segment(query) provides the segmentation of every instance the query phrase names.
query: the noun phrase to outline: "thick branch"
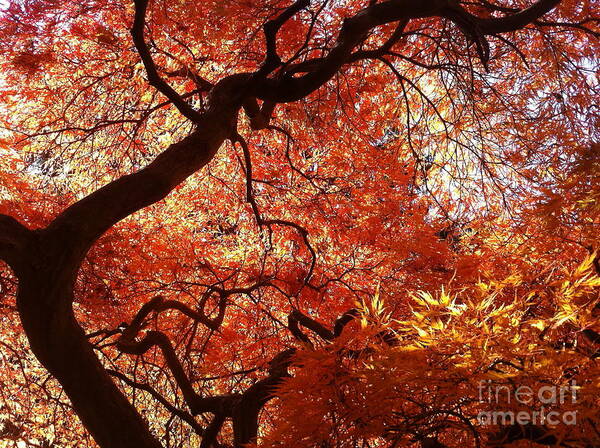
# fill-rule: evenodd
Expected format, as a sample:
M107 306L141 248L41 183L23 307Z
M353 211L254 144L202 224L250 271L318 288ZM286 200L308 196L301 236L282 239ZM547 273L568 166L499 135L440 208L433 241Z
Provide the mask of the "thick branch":
M370 30L380 25L397 21L426 17L441 13L446 2L442 0L427 0L416 2L409 0L389 1L376 4L362 10L352 17L345 20L338 37L337 42L328 55L324 57L315 69L300 77L296 78L268 79L258 83L256 87L258 97L277 102L291 102L303 98L318 88L334 76L341 66L346 63L355 46L364 40Z
M298 310L294 309L288 318L288 322L293 321L297 322L306 328L309 329L323 339L330 341L334 339L334 333L330 330L326 328L320 323L310 317L305 315Z
M340 336L345 326L359 315L358 309L350 309L340 316L335 322L333 331L330 330L323 325L312 318L302 313L299 310L295 309L288 315L288 328L296 339L306 343L310 343L310 339L302 332L299 326L300 325L310 330L326 341L331 341ZM389 342L383 335L382 337L385 342Z
M199 448L210 448L215 446L215 442L218 435L225 421L225 416L222 414L216 414L206 428L204 432L202 440Z
M310 339L302 331L299 327L298 320L293 317L294 316L288 315L288 328L292 334L297 340L307 344L311 344Z
M242 102L243 88L249 76L244 74L227 77L217 84L209 96L209 107L197 124L198 128L184 139L171 145L150 164L138 172L124 176L110 183L66 209L48 227L45 232L59 241L74 267L78 265L93 242L114 224L137 211L162 199L188 177L203 167L212 159L223 142L230 134Z
M173 300L166 300L161 296L157 296L142 306L136 315L130 326L123 333L134 332L136 333L140 330L144 320L151 312L161 312L170 309L174 309L179 311L194 320L201 323L212 330L217 330L223 321L227 302L225 295L220 298L218 306L218 313L216 317L212 319L207 316L202 312L193 310L183 303Z
M244 110L250 121L250 127L254 130L261 130L267 128L269 125L276 103L267 101L265 101L260 108L255 98L249 98L243 103Z
M385 55L400 39L404 35L404 31L408 22L407 18L399 22L391 36L379 47L375 49L371 50L365 50L357 51L351 54L348 62L354 62L363 59L376 59L380 57Z
M128 335L124 334L119 340L116 347L121 351L125 353L137 355L142 355L155 346L160 347L168 367L183 395L184 399L192 414L196 415L205 412L217 412L221 411L222 397L203 397L195 391L190 380L177 356L173 347L168 337L163 333L159 331L148 331L145 336L139 341L134 340L135 335Z
M558 5L561 0L540 0L530 7L514 14L499 18L480 18L471 16L483 34L496 34L516 31L537 20Z
M32 236L32 232L13 218L9 216L0 214L0 259L5 260L15 271L18 275L24 262L26 246Z
M418 2L410 0L388 0L389 1L374 4L360 11L352 17L345 20L335 45L325 57L312 61L302 70L292 68L293 72L306 70L306 74L300 77L291 77L290 73L277 79L266 79L258 82L254 87L257 97L276 102L291 102L296 101L310 94L332 78L343 65L352 61L352 51L359 44L364 41L370 30L384 24L413 19L439 16L455 21L478 45L478 49L485 64L487 57L486 41L480 36L514 31L522 28L538 19L553 8L561 0L540 0L531 7L517 13L502 18L479 18L469 13L454 0L425 0ZM360 51L354 58L360 59Z
M334 328L333 334L335 338L339 337L342 333L346 325L356 318L359 314L358 310L354 309L350 309L338 318L335 323Z
M244 392L233 411L234 446L237 448L245 446L255 441L258 431L258 417L263 406L273 397L277 387L281 384L284 379L289 376L288 369L292 361L293 356L296 352L295 349L289 349L279 353L271 362L269 370L269 376L253 385Z

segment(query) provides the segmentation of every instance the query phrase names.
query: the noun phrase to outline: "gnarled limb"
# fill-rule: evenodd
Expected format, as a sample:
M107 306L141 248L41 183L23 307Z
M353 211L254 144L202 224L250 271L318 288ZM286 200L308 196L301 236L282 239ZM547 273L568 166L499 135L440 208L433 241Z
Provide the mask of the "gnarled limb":
M135 6L135 13L134 22L131 31L132 38L146 70L149 84L153 86L167 97L185 117L193 121L197 121L201 119L201 114L195 110L167 83L161 78L156 67L144 38L144 31L147 8L150 0L134 0Z
M117 348L125 353L142 355L155 346L160 348L171 372L184 396L185 401L193 415L209 412L214 415L211 422L202 433L203 437L202 446L208 447L213 445L226 418L230 417L233 421L235 447L241 447L253 441L258 431L258 420L261 409L274 395L275 389L288 375L287 368L291 364L295 349L289 349L279 353L269 364L269 375L256 383L242 393L209 397L203 397L194 391L191 381L182 366L168 337L160 331L149 331L138 341L137 336L144 325L146 317L153 311L158 312L163 309L177 309L171 303L158 296L145 304L136 315L129 326L124 330L117 343ZM174 414L179 416L192 425L195 420L188 414L176 408L159 395L157 399L168 409L173 408ZM117 372L110 372L134 387L146 390L154 396L158 394L148 385L137 383ZM187 316L191 313L184 311Z
M155 297L141 307L132 322L123 332L123 338L132 338L139 332L146 317L152 312L159 313L166 310L171 309L177 310L194 320L201 323L211 330L217 330L220 326L223 320L227 302L225 294L222 294L219 301L218 308L218 315L214 318L209 318L203 311L197 311L192 309L183 303L175 300L167 300L161 296ZM203 297L202 303L203 307L206 303Z
M256 97L276 102L291 102L296 101L310 94L332 78L343 65L350 62L354 47L364 41L369 31L384 24L407 20L437 16L456 21L458 18L461 27L479 40L479 36L490 35L518 30L540 18L558 4L560 0L540 0L529 8L500 18L480 18L467 12L454 0L427 0L416 2L409 0L389 1L373 4L345 20L338 36L336 44L324 58L313 61L302 77L281 76L276 79L265 79L252 86ZM483 42L480 42L480 53L484 62L487 58Z
M169 339L162 331L148 331L142 339L138 341L136 339L144 323L145 318L153 311L158 312L168 309L177 309L193 319L203 323L212 329L217 329L223 319L225 304L225 300L220 305L220 313L216 320L209 319L204 315L192 310L182 303L175 301L167 301L159 296L146 303L137 314L130 325L125 329L117 342L117 348L124 353L142 355L155 346L160 347L168 367L181 391L190 410L195 415L204 412L221 412L222 399L218 397L203 397L194 390L192 383L185 371Z

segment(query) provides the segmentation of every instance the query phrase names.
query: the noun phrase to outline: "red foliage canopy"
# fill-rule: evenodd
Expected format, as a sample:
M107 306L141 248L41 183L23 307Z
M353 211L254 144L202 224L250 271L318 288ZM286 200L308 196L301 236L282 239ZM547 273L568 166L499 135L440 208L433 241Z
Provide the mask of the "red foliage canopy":
M598 235L600 152L598 145L598 7L594 1L525 0L207 1L11 0L0 4L0 153L0 258L8 263L1 270L1 446L100 446L104 448L262 445L269 446L453 446L528 443L590 447L599 445L598 389ZM560 412L578 411L578 430L545 422L488 426L476 417L491 404L477 399L477 385L490 380L536 388L576 381L581 400ZM538 403L510 410L532 412Z

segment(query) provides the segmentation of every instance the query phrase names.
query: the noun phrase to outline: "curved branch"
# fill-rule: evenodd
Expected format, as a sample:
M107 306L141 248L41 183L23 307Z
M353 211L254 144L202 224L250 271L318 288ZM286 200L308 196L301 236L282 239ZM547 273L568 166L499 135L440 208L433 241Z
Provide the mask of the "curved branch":
M161 78L156 67L144 38L144 29L147 9L149 0L134 0L135 6L135 15L133 25L130 31L136 48L141 58L147 73L149 83L167 97L185 117L195 122L201 118L201 114L195 110L166 82Z
M218 313L216 317L212 319L207 316L202 312L193 310L183 303L173 300L166 300L161 295L154 298L142 306L136 315L131 324L124 332L137 332L141 329L144 319L153 311L158 313L170 309L174 309L179 311L194 320L201 323L210 329L216 331L222 323L224 317L227 301L225 295L222 295L219 301L218 308Z
M292 362L293 356L296 352L295 348L282 351L270 362L269 376L259 381L250 387L242 394L233 411L234 447L240 447L245 446L255 441L258 433L258 418L261 410L268 401L273 398L277 387L281 384L286 377L289 377L288 368Z
M288 316L288 327L296 339L310 344L310 339L303 333L299 327L301 325L310 330L326 341L331 341L340 336L346 325L357 317L360 313L355 309L351 309L342 314L335 322L333 332L314 319L304 314L297 309L293 309ZM384 335L381 336L385 343L389 343L389 338L387 341Z
M455 21L477 43L480 56L485 63L487 59L487 44L482 36L513 31L520 29L540 18L558 4L561 0L540 0L528 9L500 18L480 18L469 13L455 0L425 0L417 2L410 0L390 0L374 4L360 11L352 17L345 20L339 34L335 45L325 57L298 64L293 70L298 73L298 66L306 64L304 76L294 77L289 73L277 79L268 79L260 80L253 86L257 97L266 100L283 103L296 101L308 95L330 80L344 64L351 62L353 49L365 40L370 30L384 24L413 19L432 17L442 17ZM359 57L359 51L355 57Z
M52 236L75 269L93 242L117 222L139 210L164 198L178 185L208 163L231 132L233 123L242 104L243 86L248 80L247 74L229 76L218 83L213 89L209 97L209 108L204 112L196 130L180 141L171 145L148 165L136 173L126 175L113 181L64 210L43 232Z
M310 280L312 277L316 263L317 256L316 252L312 246L308 237L308 231L302 226L296 223L290 221L279 219L269 219L267 220L263 220L263 224L270 226L271 225L281 225L291 227L297 230L300 234L305 244L311 255L311 260L310 264L309 269L304 279L303 285L309 285Z
M408 19L404 19L399 22L391 36L378 48L371 50L365 50L357 51L351 54L348 62L354 62L363 59L376 59L386 54L401 38L404 34L404 31L408 23Z
M302 342L310 345L311 343L310 339L305 335L299 327L298 322L292 315L288 315L288 328L294 337L298 340Z
M259 98L278 102L290 102L299 100L317 89L334 76L341 66L346 63L355 46L364 40L371 29L384 24L402 20L427 17L441 13L446 4L444 0L427 0L416 2L409 0L390 1L374 4L360 11L352 17L345 20L338 36L336 44L327 56L323 57L312 71L298 78L285 77L276 80L268 79L260 81L254 86Z
M265 226L280 225L294 228L301 236L305 245L311 254L311 258L310 265L302 286L310 284L309 283L315 268L317 255L308 238L308 231L302 226L293 222L281 219L264 219L262 216L254 195L252 184L253 180L252 171L252 164L251 155L247 143L243 137L236 132L233 136L233 141L240 143L243 151L244 157L246 180L246 198L251 207L256 220L259 227Z
M142 340L137 341L136 337L143 327L146 317L153 311L158 312L168 309L176 309L195 320L203 323L211 329L216 330L223 319L226 301L223 297L219 305L219 315L214 319L210 319L179 302L171 300L166 300L162 297L158 296L143 305L130 324L123 332L117 342L117 348L121 351L128 354L141 355L145 353L154 346L158 346L161 350L166 362L180 389L188 406L194 415L203 412L211 411L215 412L219 411L222 397L203 397L195 392L190 379L186 373L168 337L160 331L148 331Z
M495 34L516 31L537 20L554 8L562 0L540 0L530 7L514 14L499 18L479 18L469 14L475 22L483 34Z
M168 367L182 393L186 403L193 415L195 415L205 412L220 412L223 397L203 397L195 391L190 380L182 366L168 337L163 333L159 331L148 331L143 339L136 341L135 337L137 333L128 333L126 329L117 343L117 348L124 353L138 355L144 354L154 346L159 347L162 352Z
M334 339L334 333L330 330L326 328L320 323L310 317L305 315L295 308L288 317L288 321L295 321L297 322L306 328L312 331L320 337L325 340L330 341Z

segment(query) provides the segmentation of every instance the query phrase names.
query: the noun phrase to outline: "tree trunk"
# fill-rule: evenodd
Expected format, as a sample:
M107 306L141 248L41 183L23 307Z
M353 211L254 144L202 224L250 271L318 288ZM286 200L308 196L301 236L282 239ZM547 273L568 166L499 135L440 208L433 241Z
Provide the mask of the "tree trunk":
M23 326L33 352L46 369L59 381L82 422L99 445L106 448L158 448L162 445L150 432L147 424L110 378L94 352L83 331L75 319L71 305L73 286L77 270L61 263L61 256L41 248L47 245L42 241L37 251L32 247L30 269L21 271L17 303Z
M63 387L81 421L101 448L158 448L162 446L151 433L146 422L118 388L105 370L75 318L73 311L73 289L82 260L93 243L107 230L122 219L141 209L162 199L177 186L208 163L231 132L241 105L240 86L248 75L236 75L225 79L211 91L211 105L197 124L197 128L184 139L173 144L142 170L115 180L66 209L44 229L30 231L10 217L0 216L0 257L8 261L18 277L17 306L25 333L36 357Z

